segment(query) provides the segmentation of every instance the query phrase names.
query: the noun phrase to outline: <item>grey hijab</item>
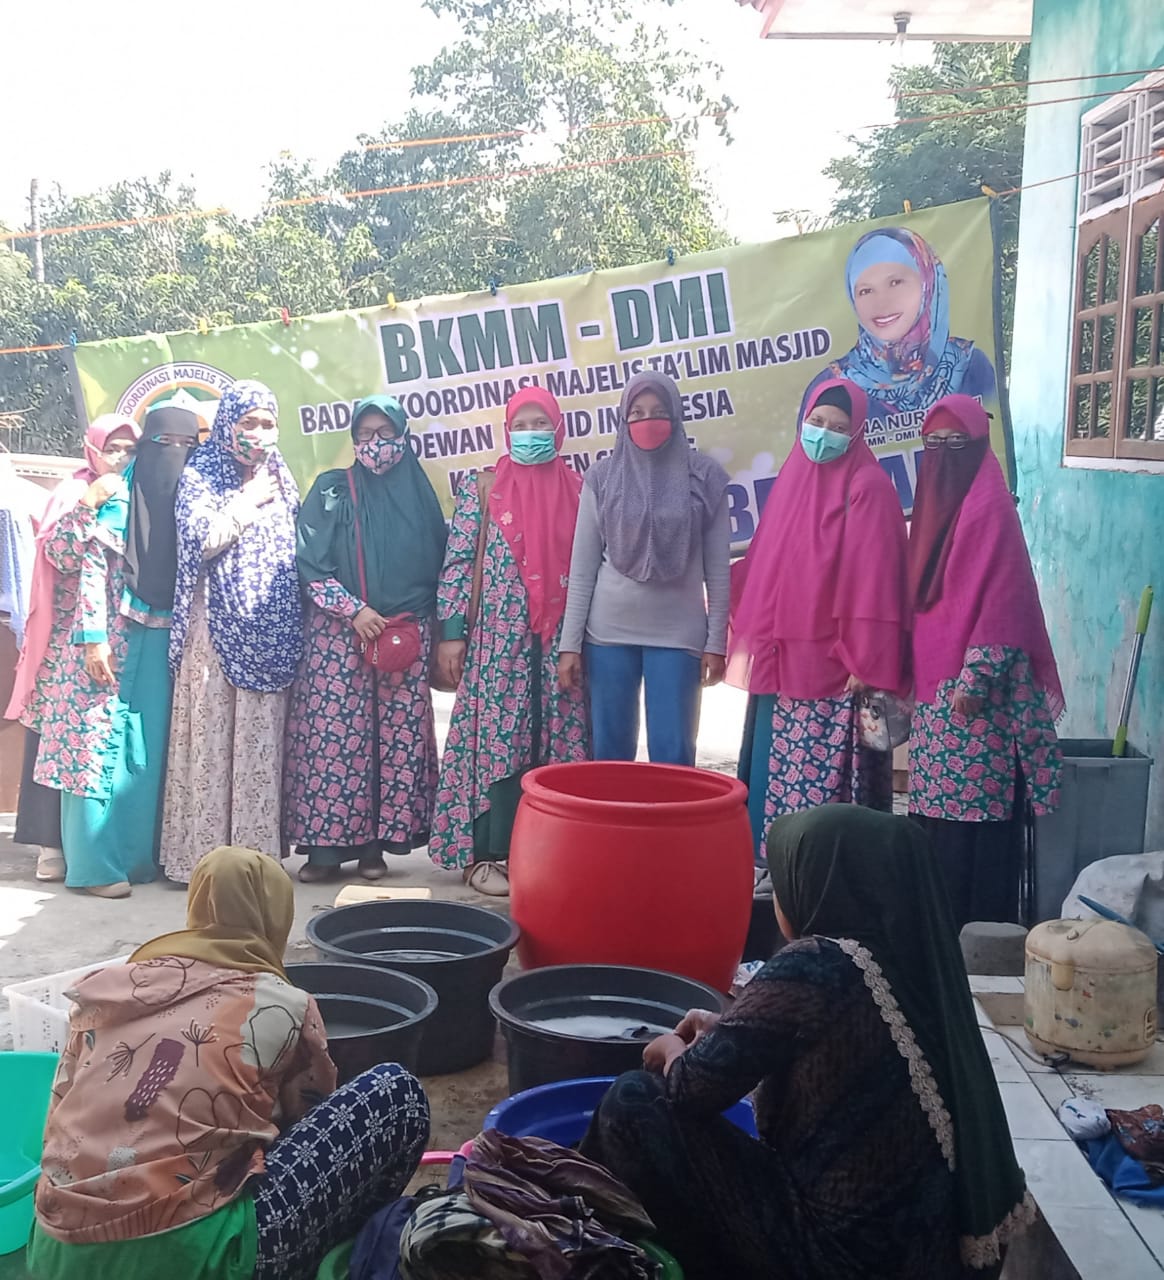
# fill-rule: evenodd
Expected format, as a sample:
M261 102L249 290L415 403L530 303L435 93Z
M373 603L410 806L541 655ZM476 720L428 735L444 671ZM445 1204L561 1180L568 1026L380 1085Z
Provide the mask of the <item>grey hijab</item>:
M689 447L683 426L681 394L675 381L661 372L645 371L630 378L620 402L618 433L613 455L596 463L585 475L597 501L600 530L611 565L621 574L638 582L675 580L685 573L693 556L700 552L703 533L719 506L730 480L716 461ZM654 451L643 451L629 438L628 413L634 399L647 390L656 392L668 406L672 427L671 439Z

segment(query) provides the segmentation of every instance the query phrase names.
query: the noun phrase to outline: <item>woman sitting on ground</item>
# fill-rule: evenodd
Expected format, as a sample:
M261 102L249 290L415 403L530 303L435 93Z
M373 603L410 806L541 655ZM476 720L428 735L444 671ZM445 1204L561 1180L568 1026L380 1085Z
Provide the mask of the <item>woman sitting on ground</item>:
M690 1280L730 1276L737 1280L947 1280L996 1272L1004 1243L1033 1218L992 1070L978 1028L949 907L926 837L910 820L857 807L832 805L776 819L768 835L768 857L781 930L794 941L769 961L723 1018L696 1010L644 1051L646 1071L626 1074L609 1091L580 1150L606 1166L638 1196ZM757 1142L719 1114L756 1087Z
M158 937L137 950L127 963L98 970L77 983L70 1032L52 1092L29 1256L29 1272L44 1280L87 1280L98 1275L130 1280L169 1275L187 1280L304 1280L315 1275L324 1253L355 1232L378 1208L397 1197L417 1167L429 1133L429 1108L421 1086L398 1065L377 1065L338 1089L316 1001L289 983L281 961L294 916L292 883L276 861L255 851L223 846L200 860L189 886L187 930Z

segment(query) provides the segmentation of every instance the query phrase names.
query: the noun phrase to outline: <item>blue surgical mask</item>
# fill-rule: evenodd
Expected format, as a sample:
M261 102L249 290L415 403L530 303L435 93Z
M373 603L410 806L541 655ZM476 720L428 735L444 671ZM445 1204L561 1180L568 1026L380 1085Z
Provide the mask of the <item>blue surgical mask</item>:
M551 430L528 430L512 432L509 453L515 463L523 465L538 465L553 461L557 454L555 432Z
M825 463L836 460L845 454L851 443L851 436L808 422L803 422L801 429L801 443L806 456L815 463Z

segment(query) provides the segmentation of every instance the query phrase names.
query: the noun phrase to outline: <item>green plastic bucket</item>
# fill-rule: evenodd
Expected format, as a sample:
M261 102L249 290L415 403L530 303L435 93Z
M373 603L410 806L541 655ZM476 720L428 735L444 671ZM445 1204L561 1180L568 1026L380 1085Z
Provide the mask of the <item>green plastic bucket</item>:
M317 1280L349 1280L351 1256L354 1248L354 1240L348 1240L331 1250L324 1258L317 1272Z
M52 1085L59 1057L54 1053L2 1052L0 1056L0 1097L5 1098L5 1119L0 1128L0 1255L16 1252L27 1244L33 1217L33 1194L39 1174L44 1129Z

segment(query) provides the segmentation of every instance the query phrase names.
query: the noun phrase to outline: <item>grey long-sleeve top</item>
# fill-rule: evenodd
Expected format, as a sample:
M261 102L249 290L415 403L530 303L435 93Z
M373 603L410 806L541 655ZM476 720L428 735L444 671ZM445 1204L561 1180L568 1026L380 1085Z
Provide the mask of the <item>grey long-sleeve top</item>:
M597 644L678 648L701 656L704 652L725 655L730 593L729 577L730 531L728 500L726 493L703 533L702 542L683 575L674 580L638 582L621 574L610 564L601 533L596 499L590 486L583 487L573 546L567 600L560 646L561 653L580 653L584 640Z

